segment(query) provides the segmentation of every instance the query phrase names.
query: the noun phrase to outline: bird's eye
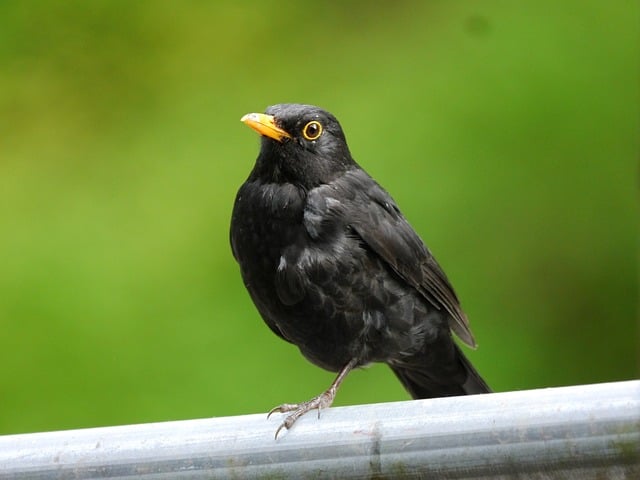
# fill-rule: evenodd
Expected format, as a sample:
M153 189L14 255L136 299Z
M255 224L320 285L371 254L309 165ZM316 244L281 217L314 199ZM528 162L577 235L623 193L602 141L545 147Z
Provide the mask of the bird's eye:
M305 125L302 131L304 138L311 141L315 140L321 136L323 129L321 124L317 121L311 121Z

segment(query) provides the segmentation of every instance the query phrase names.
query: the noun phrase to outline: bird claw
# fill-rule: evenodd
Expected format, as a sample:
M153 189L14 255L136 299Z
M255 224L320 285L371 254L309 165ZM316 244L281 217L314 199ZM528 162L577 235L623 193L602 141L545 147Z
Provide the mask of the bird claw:
M318 417L319 419L321 409L330 407L333 402L335 395L335 391L330 389L308 401L297 404L282 404L270 410L267 416L268 419L274 412L282 413L293 412L285 418L283 422L276 431L275 438L277 440L278 435L283 428L289 430L298 419L305 414L314 409L318 409Z
M275 407L270 410L267 415L267 419L274 413L284 413L288 412L293 411L299 408L301 404L282 404L280 405Z
M277 440L278 436L278 435L283 428L287 428L287 431L289 427L287 427L285 422L283 422L277 429L275 433L274 440Z

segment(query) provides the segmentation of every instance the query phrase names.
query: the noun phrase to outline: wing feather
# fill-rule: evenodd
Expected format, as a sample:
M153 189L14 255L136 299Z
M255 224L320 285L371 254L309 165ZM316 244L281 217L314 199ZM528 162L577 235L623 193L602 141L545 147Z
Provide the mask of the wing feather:
M349 172L336 182L334 188L339 187L345 188L352 193L351 201L342 206L345 210L345 217L351 221L351 227L370 248L375 252L402 278L410 285L415 288L436 308L448 312L450 327L462 341L471 347L475 347L475 341L470 329L468 320L461 308L457 297L444 272L423 242L406 220L389 194L361 169Z

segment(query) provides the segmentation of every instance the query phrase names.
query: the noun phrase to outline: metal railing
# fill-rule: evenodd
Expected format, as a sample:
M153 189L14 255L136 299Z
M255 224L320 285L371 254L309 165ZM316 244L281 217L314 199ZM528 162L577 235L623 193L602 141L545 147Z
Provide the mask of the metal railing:
M550 479L640 478L640 381L622 382L415 401L333 408L323 411L319 420L314 413L307 414L274 441L274 433L281 420L280 414L267 420L265 414L30 434L0 436L0 479L109 478L125 479L310 478L446 478L517 478Z

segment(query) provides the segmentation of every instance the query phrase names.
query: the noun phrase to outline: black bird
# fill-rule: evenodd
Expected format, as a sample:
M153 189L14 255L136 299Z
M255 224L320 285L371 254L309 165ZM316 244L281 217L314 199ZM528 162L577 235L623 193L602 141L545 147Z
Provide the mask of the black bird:
M269 412L291 412L276 432L276 437L283 427L289 429L300 416L313 409L327 408L332 404L338 387L351 369L375 362L384 362L390 367L414 399L490 392L489 388L453 340L452 331L467 345L475 348L475 342L452 286L431 253L406 220L390 195L355 162L350 153L341 126L333 115L315 106L295 104L280 104L268 108L265 114L249 113L240 120L262 135L260 153L248 178L238 191L232 215L230 236L233 253L239 264L244 283L261 316L274 333L297 346L305 357L316 365L338 374L329 389L307 402L281 405Z

